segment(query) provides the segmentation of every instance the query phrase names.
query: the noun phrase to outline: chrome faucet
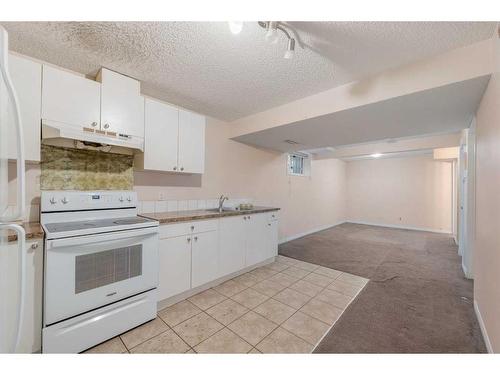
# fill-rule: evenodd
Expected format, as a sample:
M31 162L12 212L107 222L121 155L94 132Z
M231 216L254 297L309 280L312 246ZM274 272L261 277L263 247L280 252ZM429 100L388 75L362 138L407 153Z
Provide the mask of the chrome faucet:
M219 198L219 206L218 208L220 214L223 211L223 207L224 201L230 199L226 196L222 195Z

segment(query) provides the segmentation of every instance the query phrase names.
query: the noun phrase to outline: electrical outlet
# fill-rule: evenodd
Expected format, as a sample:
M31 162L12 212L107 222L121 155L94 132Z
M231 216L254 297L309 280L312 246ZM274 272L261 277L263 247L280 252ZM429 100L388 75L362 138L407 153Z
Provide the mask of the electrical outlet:
M161 201L166 200L166 193L163 192L159 192L158 200L159 199Z

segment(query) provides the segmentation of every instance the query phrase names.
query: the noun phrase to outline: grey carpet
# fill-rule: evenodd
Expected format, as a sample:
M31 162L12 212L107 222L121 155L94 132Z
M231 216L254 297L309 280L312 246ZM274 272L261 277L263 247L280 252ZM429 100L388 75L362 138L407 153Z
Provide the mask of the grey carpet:
M473 308L473 282L464 278L456 245L449 235L346 223L278 246L279 254L362 276L371 280L314 351L321 353L482 353L486 350Z

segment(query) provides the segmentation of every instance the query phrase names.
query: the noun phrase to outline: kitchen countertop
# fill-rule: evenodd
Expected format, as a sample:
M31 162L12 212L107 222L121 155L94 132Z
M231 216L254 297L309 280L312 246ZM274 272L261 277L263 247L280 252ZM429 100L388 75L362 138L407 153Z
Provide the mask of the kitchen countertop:
M36 239L40 239L44 238L44 232L40 223L36 222L29 222L27 223L18 223L25 229L26 235L26 240ZM9 230L8 233L8 242L13 242L17 241L17 233L13 231Z
M281 210L279 208L255 206L253 209L240 211L241 210L230 210L221 212L221 213L208 210L194 210L178 211L154 213L142 213L141 216L159 221L162 224L169 224L173 223L191 221L208 219L251 214L262 213Z

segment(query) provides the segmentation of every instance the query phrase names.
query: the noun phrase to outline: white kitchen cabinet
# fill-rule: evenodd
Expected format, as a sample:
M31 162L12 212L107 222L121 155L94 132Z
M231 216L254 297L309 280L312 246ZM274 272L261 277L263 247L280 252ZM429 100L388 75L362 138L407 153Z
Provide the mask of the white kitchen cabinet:
M263 261L269 258L268 233L267 226L268 222L266 214L255 214L247 216L247 232L246 259L245 263L247 267Z
M205 148L205 117L198 114L182 110L179 110L179 130L178 163L179 171L189 173L198 173L200 174L204 172Z
M278 255L278 223L277 219L272 221L268 221L266 229L267 235L267 258L269 258L274 257Z
M118 73L102 68L97 78L101 85L101 115L100 119L101 125L101 130L109 131L127 135L136 136L142 138L144 137L144 100L140 93L140 82L136 80Z
M42 310L43 267L43 241L41 240L34 240L26 241L26 266L25 270L26 274L25 307L23 317L23 324L21 334L21 339L19 351L23 353L41 352ZM2 281L9 285L7 300L12 303L2 310L2 313L14 322L16 321L17 312L19 300L19 281L16 265L15 269L1 269ZM5 247L5 251L0 256L10 258L5 264L16 264L19 260L18 242L11 242ZM15 327L13 323L9 329L8 334L13 334Z
M219 271L221 277L232 273L244 268L245 264L246 238L246 232L247 228L245 216L236 216L234 217L227 217L220 220L219 254L220 258Z
M171 238L163 239L159 241L159 273L158 300L162 300L181 293L191 288L191 236L180 236Z
M9 67L13 84L17 95L19 104L24 136L24 145L25 159L28 161L40 161L40 141L41 123L40 119L41 113L41 95L42 73L42 65L29 59L10 54L9 57ZM9 159L17 159L17 154L16 136L13 127L9 127L8 156ZM12 106L8 106L8 117L9 121L13 121Z
M137 164L140 169L173 172L177 171L178 165L178 141L179 119L179 112L178 108L145 97L145 102L144 153L135 155Z
M100 83L61 69L54 68L47 65L43 65L42 86L42 122L49 124L52 122L62 123L76 127L83 127L99 129L100 121Z
M214 280L218 277L219 263L218 238L217 231L211 231L192 235L192 253L191 276L191 287L194 288Z

